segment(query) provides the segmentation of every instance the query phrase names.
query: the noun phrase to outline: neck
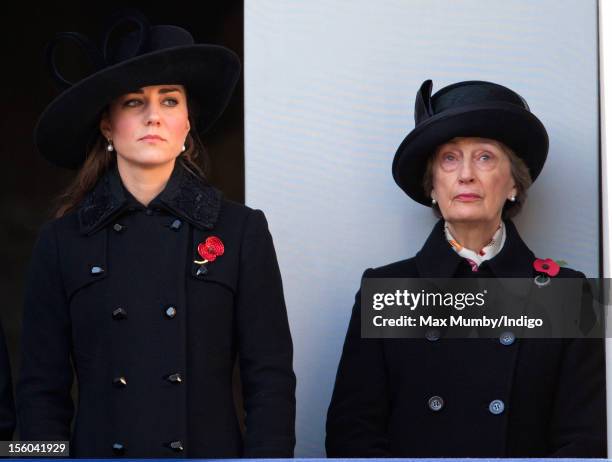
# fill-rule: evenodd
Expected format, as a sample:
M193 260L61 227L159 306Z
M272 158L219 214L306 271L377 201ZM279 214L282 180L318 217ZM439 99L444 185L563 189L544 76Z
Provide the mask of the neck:
M126 189L142 204L146 206L164 189L172 173L175 163L175 159L168 163L151 167L133 164L117 156L117 166L122 181Z
M453 223L447 222L450 232L456 241L462 246L476 252L480 251L484 246L488 244L501 222L501 217L493 221L473 223L474 222L455 222Z

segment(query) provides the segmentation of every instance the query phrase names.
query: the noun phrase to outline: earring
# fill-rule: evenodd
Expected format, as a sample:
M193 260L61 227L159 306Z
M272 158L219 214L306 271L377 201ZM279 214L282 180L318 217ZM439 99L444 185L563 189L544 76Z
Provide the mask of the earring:
M433 205L437 204L437 201L436 200L432 198L431 203Z
M114 147L112 143L112 141L109 137L108 141L107 150L108 152L112 152L114 149Z
M183 153L186 149L186 148L184 144L183 143L182 149Z
M511 196L511 198L509 199L511 202L515 202L516 200L516 196Z

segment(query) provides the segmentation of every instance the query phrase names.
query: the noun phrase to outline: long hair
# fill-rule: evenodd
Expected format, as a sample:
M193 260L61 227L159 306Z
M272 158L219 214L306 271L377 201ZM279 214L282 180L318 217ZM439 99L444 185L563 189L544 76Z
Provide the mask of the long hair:
M86 159L78 171L73 181L57 199L54 216L59 218L76 209L88 193L94 188L98 181L116 161L116 153L107 151L107 141L99 131L87 151ZM185 150L177 157L176 162L181 162L182 166L192 174L199 177L205 181L208 168L208 155L195 129L198 112L198 107L195 101L188 100L188 115L191 128L187 136L185 144Z

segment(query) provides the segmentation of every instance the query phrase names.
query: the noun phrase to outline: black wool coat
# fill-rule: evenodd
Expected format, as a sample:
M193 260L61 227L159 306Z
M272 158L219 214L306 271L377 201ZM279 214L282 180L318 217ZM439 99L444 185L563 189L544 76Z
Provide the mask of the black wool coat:
M0 441L7 441L11 440L15 426L15 410L13 398L13 391L9 358L6 346L4 332L0 323Z
M264 213L223 199L219 191L197 179L178 161L164 190L145 208L124 187L115 165L104 175L77 210L44 226L33 252L26 290L22 339L22 368L17 394L19 428L22 440L71 440L71 455L82 457L292 457L295 440L295 377L292 366L292 344L277 259ZM246 434L241 435L232 394L232 369L238 354L246 415ZM224 243L224 254L201 266L197 247L212 235ZM71 434L74 409L70 394L74 365L78 386L78 409Z
M503 342L498 339L448 339L431 336L426 339L362 339L360 332L360 294L358 292L350 321L327 418L326 451L330 457L606 457L606 413L604 341L599 339L519 339ZM450 247L444 235L444 221L440 220L416 257L364 272L364 277L439 278L470 276L471 271L467 262ZM536 257L523 242L511 220L506 222L506 242L498 255L482 263L477 274L484 277L533 277L537 275L532 265ZM582 273L563 267L558 277L585 277Z

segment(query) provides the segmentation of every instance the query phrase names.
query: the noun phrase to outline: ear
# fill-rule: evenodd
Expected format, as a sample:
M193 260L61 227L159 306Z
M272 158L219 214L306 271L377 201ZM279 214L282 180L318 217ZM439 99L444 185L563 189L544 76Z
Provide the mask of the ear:
M508 197L507 196L507 200L510 200L511 197L515 197L519 194L517 194L517 190L516 186L517 185L513 186Z
M103 113L100 119L99 128L103 136L107 139L112 139L112 134L110 122L107 112Z

